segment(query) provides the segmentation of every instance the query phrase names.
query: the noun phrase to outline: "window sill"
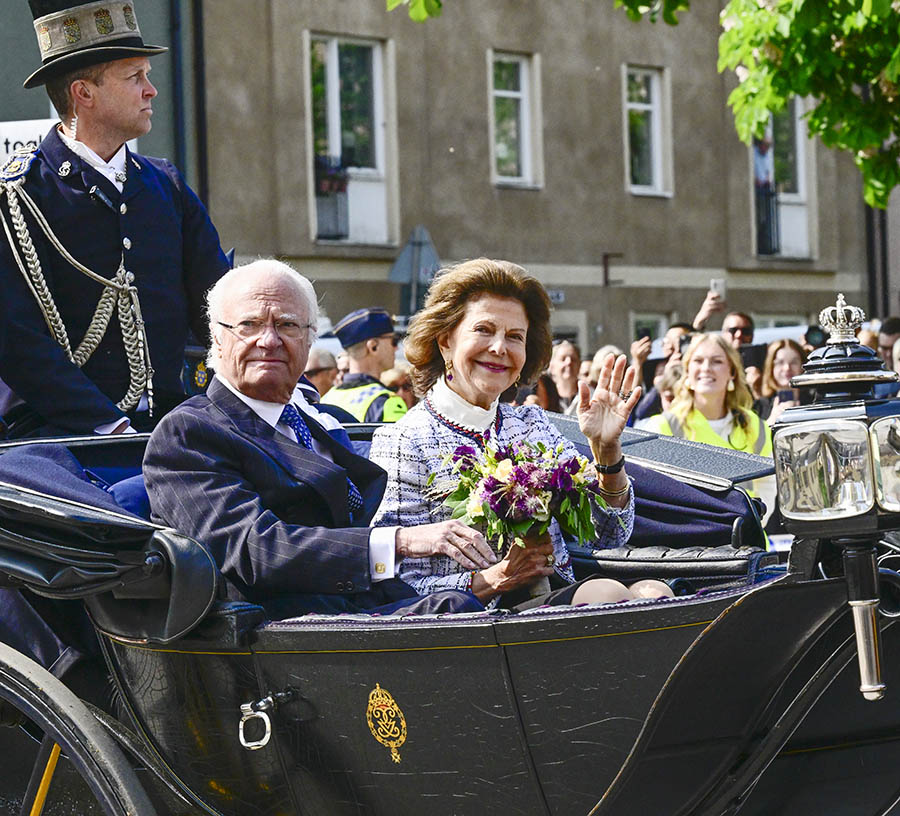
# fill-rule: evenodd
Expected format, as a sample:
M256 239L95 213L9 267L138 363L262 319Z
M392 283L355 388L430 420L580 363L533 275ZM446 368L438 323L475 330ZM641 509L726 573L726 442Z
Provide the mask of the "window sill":
M499 189L511 189L533 191L539 191L543 190L543 185L534 182L526 181L505 180L493 179L492 184Z
M315 238L314 242L317 246L361 249L382 250L396 250L399 245L395 243L388 242L378 243L366 243L354 241L351 239L339 239Z
M777 254L758 254L755 256L758 261L767 262L809 263L816 260L811 256L797 256Z
M671 191L658 190L643 188L629 187L628 192L635 196L649 198L655 198L670 199L674 198L674 193Z

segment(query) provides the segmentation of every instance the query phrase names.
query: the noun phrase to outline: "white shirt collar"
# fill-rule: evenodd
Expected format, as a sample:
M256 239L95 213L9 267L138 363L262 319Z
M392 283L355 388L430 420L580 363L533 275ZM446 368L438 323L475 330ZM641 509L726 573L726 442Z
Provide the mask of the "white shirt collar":
M237 397L264 421L272 427L275 428L279 422L280 418L285 406L284 404L264 401L252 398L242 393L223 377L216 374L216 379ZM297 393L295 390L292 401L296 401Z
M245 404L264 421L272 427L277 429L285 404L268 402L252 398L242 393L223 377L216 374L215 378ZM342 427L339 421L329 415L319 411L307 401L302 389L298 386L294 391L291 398L291 403L300 411L313 419L328 430L331 430ZM288 435L294 438L292 429ZM284 429L289 427L283 424Z
M490 427L495 420L499 402L499 398L493 402L489 409L483 409L470 403L451 389L442 376L435 383L428 395L434 409L447 419L470 430L482 433Z
M123 183L116 180L115 174L125 172L127 154L126 147L124 143L108 162L104 161L98 154L85 144L69 137L60 128L58 132L60 138L67 147L91 166L96 169L116 186L120 193L123 188Z

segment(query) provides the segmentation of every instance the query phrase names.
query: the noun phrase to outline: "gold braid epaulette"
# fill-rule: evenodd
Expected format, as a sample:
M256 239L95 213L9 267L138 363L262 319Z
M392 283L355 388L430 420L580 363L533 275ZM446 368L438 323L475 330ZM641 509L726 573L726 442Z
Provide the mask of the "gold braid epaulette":
M126 394L117 404L120 410L127 411L137 406L143 393L147 392L151 414L153 406L152 381L153 373L137 290L133 274L125 270L123 255L113 280L102 277L78 262L59 241L46 219L25 189L25 177L38 151L17 150L0 170L0 191L5 197L9 213L9 221L0 205L0 220L14 259L40 309L52 337L61 347L70 361L79 367L84 365L98 347L107 330L113 311L117 311L131 380ZM24 216L23 203L51 244L72 267L104 287L91 320L83 338L73 353L67 331L48 286Z

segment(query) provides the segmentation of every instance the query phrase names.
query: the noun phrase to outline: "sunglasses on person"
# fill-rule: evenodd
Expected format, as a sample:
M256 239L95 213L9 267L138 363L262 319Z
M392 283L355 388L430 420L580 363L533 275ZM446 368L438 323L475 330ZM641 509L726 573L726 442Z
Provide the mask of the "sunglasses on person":
M396 348L398 347L401 339L399 335L395 333L378 336L376 339L389 339L393 347Z

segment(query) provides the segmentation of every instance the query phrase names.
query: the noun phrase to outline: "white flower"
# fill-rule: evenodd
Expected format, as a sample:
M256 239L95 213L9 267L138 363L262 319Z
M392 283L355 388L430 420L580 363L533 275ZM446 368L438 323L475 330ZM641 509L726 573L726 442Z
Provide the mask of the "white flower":
M510 459L504 459L499 462L493 475L498 480L502 482L508 482L510 476L514 465Z
M466 512L470 519L483 518L484 516L483 503L477 492L471 495L466 506Z

